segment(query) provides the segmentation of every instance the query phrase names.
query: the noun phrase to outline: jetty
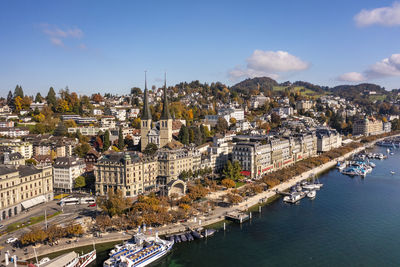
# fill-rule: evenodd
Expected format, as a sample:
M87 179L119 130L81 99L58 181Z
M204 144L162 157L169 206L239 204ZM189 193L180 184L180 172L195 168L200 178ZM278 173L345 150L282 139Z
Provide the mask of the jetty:
M250 219L250 215L244 212L238 211L233 211L228 213L227 213L225 217L228 221L229 220L236 222L242 223Z

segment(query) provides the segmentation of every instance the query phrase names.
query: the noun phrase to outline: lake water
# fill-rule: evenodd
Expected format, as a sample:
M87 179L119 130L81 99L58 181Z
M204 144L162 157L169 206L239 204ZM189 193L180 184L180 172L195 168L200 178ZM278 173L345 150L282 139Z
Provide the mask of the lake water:
M198 240L193 242L176 244L171 253L158 262L153 266L339 266L400 266L400 149L394 155L383 161L374 160L377 166L365 179L358 177L353 178L341 174L336 170L332 170L320 176L320 180L324 185L314 200L304 199L297 205L284 204L280 199L262 208L261 214L254 212L252 220L241 225L235 224L229 224L225 232L222 228L214 236L204 240ZM374 148L375 152L386 152L385 148ZM396 171L395 175L390 174L391 170Z

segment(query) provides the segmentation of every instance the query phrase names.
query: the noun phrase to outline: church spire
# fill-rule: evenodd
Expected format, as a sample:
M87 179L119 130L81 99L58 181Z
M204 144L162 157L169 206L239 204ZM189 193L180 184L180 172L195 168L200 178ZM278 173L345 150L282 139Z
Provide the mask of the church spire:
M166 72L164 75L164 91L163 108L162 113L160 119L163 120L167 120L172 119L171 115L169 111L168 102L167 92L166 81Z
M145 71L145 82L144 99L143 113L141 119L142 120L150 120L152 119L150 110L148 100L147 80L147 71Z

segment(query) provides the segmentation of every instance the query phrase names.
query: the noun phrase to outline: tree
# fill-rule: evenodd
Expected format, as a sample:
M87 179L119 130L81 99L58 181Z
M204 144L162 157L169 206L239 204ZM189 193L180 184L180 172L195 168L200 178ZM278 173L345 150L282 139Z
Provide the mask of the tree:
M91 146L87 143L83 143L79 145L74 148L73 150L75 154L82 158L86 155L91 148Z
M226 178L221 181L221 185L226 187L227 188L233 188L237 185L236 184L232 179Z
M22 99L24 97L24 93L22 87L18 85L17 85L14 91L14 98L18 97L18 96Z
M136 129L140 129L141 125L141 120L140 118L136 118L133 120L132 127Z
M281 119L279 115L274 112L274 113L271 114L271 122L275 124L279 124L278 125L281 123Z
M81 188L86 186L86 184L85 177L81 176L79 176L75 179L74 184L74 188Z
M237 204L241 202L242 201L242 197L240 195L231 193L228 193L225 197L227 198L228 202L232 203L233 204Z
M217 132L220 133L225 133L223 132L227 131L228 127L228 123L223 117L219 117L217 121L217 123L215 127Z
M46 100L48 104L53 106L54 110L55 109L57 105L57 101L56 94L53 88L54 87L50 87L48 93L46 97Z
M184 144L188 145L189 143L189 132L188 128L184 125L182 125L178 135L178 140L183 144Z
M223 173L225 177L234 180L232 181L237 181L242 179L243 178L241 172L241 166L239 162L238 161L234 161L232 165L232 162L228 160L228 161L223 171Z
M12 106L13 104L13 95L11 91L11 89L8 93L7 98L7 105Z
M39 92L36 94L35 101L37 103L42 103L43 99L43 98Z
M122 127L120 127L119 130L118 145L119 150L121 150L121 152L124 148L125 144L124 145L124 140L122 131Z
M144 154L152 156L153 155L157 152L158 148L157 145L156 145L153 143L149 143L146 147L144 151L143 152Z
M131 202L123 196L122 191L118 189L114 192L114 190L108 189L107 199L103 200L100 201L100 205L99 205L108 215L112 217L115 215L122 215L125 210L130 206Z
M110 145L110 134L109 130L107 130L104 135L103 146L103 151L107 151L109 149Z
M229 121L230 124L235 125L236 125L237 120L235 118L231 117Z
M96 136L96 139L94 143L94 146L97 151L101 151L103 148L103 142L100 136Z
M64 136L66 135L68 131L67 128L63 122L60 122L54 131L54 135L57 136Z
M15 110L18 111L22 110L22 98L20 96L16 96L14 100Z

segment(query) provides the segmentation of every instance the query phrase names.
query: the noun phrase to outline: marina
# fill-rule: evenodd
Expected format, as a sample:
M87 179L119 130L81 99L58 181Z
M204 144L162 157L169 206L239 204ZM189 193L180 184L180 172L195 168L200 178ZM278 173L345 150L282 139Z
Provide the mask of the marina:
M288 205L282 201L277 201L262 207L262 212L258 213L254 212L252 220L241 224L231 224L226 231L218 231L210 241L200 240L190 243L182 243L175 246L171 253L161 260L159 266L280 266L284 265L293 266L335 266L339 265L352 266L400 266L400 260L397 256L397 245L400 233L396 231L400 212L400 177L396 175L388 175L390 168L398 174L400 170L398 164L400 157L399 153L395 151L394 155L382 161L378 160L374 169L366 179L359 176L350 179L338 171L333 169L319 177L320 182L324 184L323 190L317 191L316 201L307 201L303 199L296 205ZM374 153L383 153L385 149L373 148ZM372 249L374 242L380 242L379 248ZM222 264L221 258L225 259Z

